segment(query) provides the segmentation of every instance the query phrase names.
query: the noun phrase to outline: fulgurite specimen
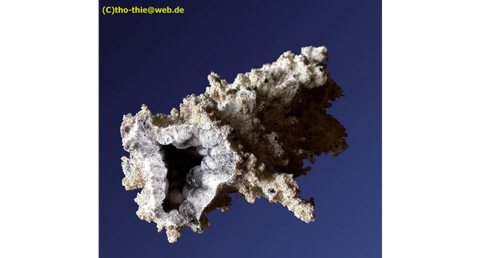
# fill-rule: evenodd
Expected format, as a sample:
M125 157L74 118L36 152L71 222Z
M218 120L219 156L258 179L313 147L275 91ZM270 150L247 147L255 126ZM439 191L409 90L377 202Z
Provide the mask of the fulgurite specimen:
M228 210L231 203L230 193L237 193L251 203L262 197L285 206L298 218L308 223L315 220L313 197L308 201L297 197L300 191L295 178L306 174L311 167L303 168L303 160L308 159L313 163L318 155L329 152L333 157L347 149L345 128L333 117L325 112L342 93L342 89L331 79L324 63L329 56L325 47L303 47L299 56L289 51L282 54L276 62L237 76L233 83L229 84L213 72L207 77L211 86L206 88L206 92L198 96L192 95L186 97L178 110L173 108L169 115L161 114L153 115L145 104L135 116L128 114L123 117L121 132L124 149L130 153L130 158L122 157L122 165L125 176L122 182L127 190L143 188L134 201L140 206L136 214L143 220L156 222L159 232L165 228L169 242L174 243L180 237L182 228L187 226L197 233L203 232L210 224L205 214L215 209Z

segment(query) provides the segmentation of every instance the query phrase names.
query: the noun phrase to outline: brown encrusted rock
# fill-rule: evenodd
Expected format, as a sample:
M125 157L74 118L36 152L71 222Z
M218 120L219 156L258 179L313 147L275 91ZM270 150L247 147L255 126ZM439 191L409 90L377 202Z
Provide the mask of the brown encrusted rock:
M144 104L141 111L134 116L130 114L124 116L121 131L124 149L130 153L130 158L122 157L122 165L125 176L122 183L127 190L143 188L135 200L139 206L137 214L143 220L156 222L159 231L166 229L169 242L176 242L180 236L182 227L188 226L195 232L202 233L209 224L205 213L217 209L228 210L232 199L227 194L237 193L251 203L262 197L285 206L298 218L308 223L315 219L313 198L306 200L296 197L300 191L295 178L307 173L311 168L303 168L303 160L308 159L313 163L319 154L328 153L335 156L347 149L345 128L333 117L325 112L342 93L341 88L331 79L324 63L328 59L327 48L303 47L300 55L295 55L289 51L282 54L276 62L237 76L233 83L229 84L213 72L208 77L210 85L204 94L187 96L180 106L180 112L174 108L169 115L161 114L153 115Z

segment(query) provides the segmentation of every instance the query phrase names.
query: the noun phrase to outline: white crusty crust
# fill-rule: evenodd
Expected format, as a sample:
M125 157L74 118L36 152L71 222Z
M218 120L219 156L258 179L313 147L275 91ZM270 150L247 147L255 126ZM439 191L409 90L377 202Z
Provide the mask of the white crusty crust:
M181 229L186 226L199 233L209 226L205 213L215 209L228 210L231 200L228 193L237 193L251 203L257 198L266 198L271 202L280 203L288 208L298 218L308 223L315 219L313 198L306 200L296 197L300 191L295 178L305 174L311 168L303 168L303 160L308 159L313 163L319 154L328 153L335 156L347 149L345 128L324 110L343 94L341 88L331 79L324 63L329 58L326 47L303 47L300 55L295 55L289 51L282 54L276 62L237 76L233 83L229 84L213 72L208 77L210 85L204 94L187 96L180 106L180 112L174 108L169 115L159 114L153 115L144 104L136 116L124 115L121 132L124 149L130 153L130 158L122 157L122 165L125 176L122 183L127 190L143 188L135 200L139 206L137 214L143 220L156 222L159 231L166 229L168 241L174 243L180 237ZM164 161L164 146L170 144L181 150L194 146L203 157L198 173L201 186L192 190L178 208L166 212L162 206L168 193L167 167ZM175 201L183 200L181 196L176 192Z

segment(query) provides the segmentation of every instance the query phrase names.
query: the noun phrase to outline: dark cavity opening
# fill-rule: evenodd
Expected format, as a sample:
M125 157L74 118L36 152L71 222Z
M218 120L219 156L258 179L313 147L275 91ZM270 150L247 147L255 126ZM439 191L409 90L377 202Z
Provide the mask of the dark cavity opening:
M195 147L190 147L186 149L177 149L174 145L170 144L171 145L161 145L161 148L164 152L164 161L168 170L167 174L167 178L169 185L168 193L162 205L164 210L168 212L174 209L178 210L180 205L187 196L190 187L187 182L187 175L191 168L195 166L200 165L203 158L203 156L199 154Z

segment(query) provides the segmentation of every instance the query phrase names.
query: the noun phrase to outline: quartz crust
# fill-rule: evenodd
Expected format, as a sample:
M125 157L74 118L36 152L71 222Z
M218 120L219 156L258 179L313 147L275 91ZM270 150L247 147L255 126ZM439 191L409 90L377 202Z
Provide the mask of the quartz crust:
M183 227L188 227L201 234L210 224L205 214L215 209L228 210L232 200L228 195L235 192L253 204L256 198L267 198L269 202L280 203L294 213L296 217L308 223L315 220L313 197L306 201L297 196L300 191L295 178L306 174L311 167L303 168L303 160L308 159L313 163L318 155L326 153L336 156L348 148L345 129L334 117L326 113L332 102L343 95L340 87L331 79L325 63L329 58L326 47L303 47L299 56L289 51L282 54L277 61L237 76L233 83L229 84L213 72L207 77L210 85L202 95L188 95L178 109L172 108L170 115L162 114L153 115L144 104L136 115L125 114L121 126L121 136L124 149L130 153L130 158L122 157L122 166L125 177L122 182L126 190L143 188L134 200L139 206L137 214L140 219L156 223L159 232L165 228L169 243L177 242Z

